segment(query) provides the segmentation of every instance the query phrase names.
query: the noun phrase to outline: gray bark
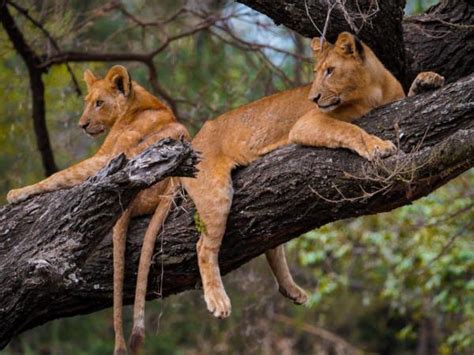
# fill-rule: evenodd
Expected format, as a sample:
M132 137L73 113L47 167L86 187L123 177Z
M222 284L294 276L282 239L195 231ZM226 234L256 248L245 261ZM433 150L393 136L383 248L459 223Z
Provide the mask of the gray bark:
M62 286L70 287L78 282L78 273L104 237L110 230L121 213L129 204L139 191L169 176L194 176L197 157L189 143L164 139L150 147L130 161L122 154L113 159L99 173L82 184L70 189L39 195L21 203L7 205L0 208L0 299L0 350L16 331L26 325L25 318L18 315L29 313L39 315L47 312L44 304L63 303L59 299L65 300L61 290Z
M222 272L227 273L267 250L320 226L336 220L387 211L407 204L429 193L474 165L474 74L436 91L406 99L375 110L356 122L370 133L397 142L401 150L400 154L375 163L368 162L348 151L290 145L277 149L245 168L238 169L233 176L235 196L219 259ZM57 318L93 312L112 305L112 244L110 229L121 210L131 199L129 187L133 190L147 186L149 181L138 186L120 169L112 175L99 178L72 189L41 195L19 204L3 206L0 210L0 342L0 349L15 335L35 326ZM157 245L150 277L149 298L154 298L161 288L164 296L195 288L199 280L195 249L198 234L194 225L194 209L191 201L181 198L167 220ZM126 305L132 303L141 242L150 217L143 217L132 220L127 243L124 296ZM123 176L123 183L106 183L116 175ZM161 266L164 267L163 284L159 285Z

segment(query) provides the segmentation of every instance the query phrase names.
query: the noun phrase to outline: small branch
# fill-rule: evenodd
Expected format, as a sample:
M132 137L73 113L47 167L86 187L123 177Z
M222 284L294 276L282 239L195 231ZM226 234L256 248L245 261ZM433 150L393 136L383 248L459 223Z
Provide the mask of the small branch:
M182 7L180 8L171 15L169 17L155 21L144 21L139 18L131 13L126 9L122 3L118 2L112 5L109 9L116 9L119 11L128 19L139 26L144 28L149 27L156 27L163 26L175 20L184 13L189 12L188 8Z
M363 354L364 352L346 341L346 340L335 334L325 329L306 323L301 324L297 321L287 316L280 314L275 314L274 317L277 320L285 324L290 326L299 328L310 334L314 335L322 339L331 343L336 348L342 348L350 354Z
M162 97L167 103L175 114L178 115L176 102L165 90L159 83L157 79L157 72L153 61L154 57L165 50L173 42L183 38L191 36L212 26L217 19L207 18L197 26L189 30L167 38L162 44L150 52L141 54L133 53L121 53L77 52L72 51L68 52L59 52L43 61L39 66L41 68L47 68L53 65L75 62L140 62L147 66L149 73L149 78L154 92Z
M152 86L154 93L162 97L168 104L171 110L172 110L176 117L180 117L175 99L169 94L165 90L159 83L157 79L157 72L156 67L153 61L154 60L150 60L145 63L147 65L149 72L149 80Z
M21 7L13 2L9 0L7 2L12 6L26 18L46 36L50 42L57 52L61 52L60 48L56 41L46 29L40 23L30 16L27 10ZM67 69L70 75L74 85L77 96L81 96L82 94L81 90L76 77L73 72L69 64L70 63L65 63Z

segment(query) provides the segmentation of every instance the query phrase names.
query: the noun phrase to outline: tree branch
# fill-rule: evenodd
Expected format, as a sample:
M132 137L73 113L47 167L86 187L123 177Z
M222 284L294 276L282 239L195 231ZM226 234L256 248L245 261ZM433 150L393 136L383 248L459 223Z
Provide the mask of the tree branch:
M35 135L38 149L41 155L42 161L46 177L57 171L57 167L55 163L45 119L45 90L42 75L45 69L37 67L42 61L26 42L9 11L6 0L0 4L0 20L9 38L17 51L24 61L27 67L30 79L30 84L32 103L32 115Z
M265 251L315 228L336 220L387 211L409 203L427 194L474 165L474 74L436 92L409 98L375 110L359 121L360 126L369 132L396 142L405 153L386 159L375 164L367 162L349 151L289 145L272 152L247 167L236 171L233 177L235 196L220 256L221 271L225 274ZM7 205L0 209L0 317L0 348L6 345L11 337L25 330L53 319L92 312L112 305L112 249L110 232L104 239L103 234L112 226L120 211L119 200L126 204L124 187L104 188L87 183L73 189L42 195L16 205ZM150 278L149 299L160 289L159 281L162 264L164 268L163 292L165 296L196 287L199 280L195 250L198 234L193 223L194 209L191 202L180 199L166 222L162 236L163 254L157 246ZM126 304L132 302L141 243L149 217L134 219L130 227L127 248L124 295Z
M36 27L47 37L49 41L56 51L60 52L61 51L57 42L45 27L40 23L32 17L29 14L28 10L11 1L7 0L9 4L13 7L26 18ZM77 96L83 95L76 77L73 72L71 67L70 67L69 63L65 63L67 69L70 75L74 85Z
M25 268L18 269L13 278L9 279L13 274L2 272L0 276L2 287L0 294L0 316L2 326L0 328L0 348L3 347L15 328L22 327L23 320L17 317L9 317L17 312L17 301L40 297L39 289L45 290L57 283L74 284L77 280L77 274L107 232L112 228L121 212L126 208L139 191L169 176L194 176L197 157L189 143L163 139L128 162L123 153L115 158L95 176L79 186L51 194L44 194L29 201L27 209L23 204L9 205L0 209L1 236L0 245L1 265L7 270L13 271L14 264L21 263ZM26 233L23 238L12 240L9 228L20 228ZM17 248L23 250L21 259L14 259L11 251ZM33 222L24 231L25 221ZM12 292L17 294L18 298L12 297Z
M421 15L406 18L403 24L405 45L409 70L407 74L409 82L421 71L432 70L444 76L448 82L453 82L471 73L474 66L474 3L463 0L444 0Z

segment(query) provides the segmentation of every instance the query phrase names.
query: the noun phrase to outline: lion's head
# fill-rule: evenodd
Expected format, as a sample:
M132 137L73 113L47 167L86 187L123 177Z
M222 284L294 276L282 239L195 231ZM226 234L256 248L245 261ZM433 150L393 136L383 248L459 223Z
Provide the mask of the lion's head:
M311 45L316 61L314 69L314 80L308 98L317 104L320 110L324 112L328 112L333 111L340 107L346 107L366 98L371 87L374 87L374 71L379 71L382 65L368 47L347 31L339 34L335 44L331 44L326 41L323 42L322 49L320 38L313 38ZM371 92L370 95L377 95L377 93Z
M104 79L96 78L90 70L84 71L84 79L87 85L88 93L85 98L85 106L84 111L79 121L79 125L87 133L92 136L98 135L110 128L120 116L126 112L133 91L131 78L127 70L122 66L116 65L111 68Z

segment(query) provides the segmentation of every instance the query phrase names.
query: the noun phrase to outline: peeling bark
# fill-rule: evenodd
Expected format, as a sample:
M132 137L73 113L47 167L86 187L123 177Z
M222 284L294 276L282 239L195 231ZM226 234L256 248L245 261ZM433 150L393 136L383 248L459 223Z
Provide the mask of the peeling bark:
M348 151L290 145L277 149L245 168L239 169L233 175L235 196L219 260L222 272L227 273L267 250L320 226L341 219L387 211L409 203L429 193L474 165L474 74L438 91L403 100L375 110L357 122L370 133L398 143L402 153L373 164ZM3 206L0 210L0 277L0 348L6 345L11 337L35 326L57 318L93 312L112 305L112 234L103 235L109 230L121 209L119 203L129 202L127 188L117 183L121 190L89 182L72 189L38 196L20 204ZM181 198L168 219L156 247L150 278L148 298L154 298L161 286L164 296L195 288L199 280L195 248L198 235L194 225L192 203ZM128 234L124 295L126 304L132 303L141 242L150 217L143 217L133 220ZM79 203L86 203L89 197L94 199L77 209L71 208ZM162 264L164 268L163 285L159 285ZM56 218L50 216L54 211Z

